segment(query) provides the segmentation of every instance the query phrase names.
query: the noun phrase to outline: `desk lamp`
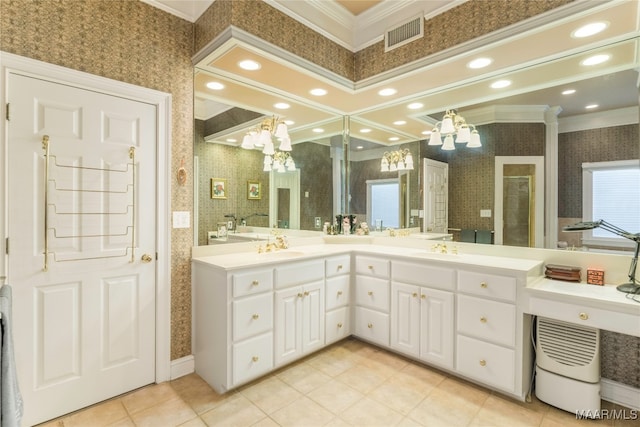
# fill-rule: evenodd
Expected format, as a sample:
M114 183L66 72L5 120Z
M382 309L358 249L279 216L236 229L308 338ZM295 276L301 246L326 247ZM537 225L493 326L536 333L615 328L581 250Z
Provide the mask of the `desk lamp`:
M568 232L589 230L596 228L600 228L622 237L626 238L635 242L636 244L634 255L631 264L628 276L630 281L621 285L617 286L617 290L626 293L640 293L640 286L635 278L636 269L638 261L638 257L640 248L640 233L633 234L625 231L603 220L596 221L581 222L571 225L563 227L563 231L568 231Z

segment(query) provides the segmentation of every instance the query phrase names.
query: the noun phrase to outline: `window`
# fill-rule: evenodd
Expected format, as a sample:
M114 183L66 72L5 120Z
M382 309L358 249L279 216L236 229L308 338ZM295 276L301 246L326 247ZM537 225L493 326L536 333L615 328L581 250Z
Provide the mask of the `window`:
M594 221L602 219L630 233L640 233L640 160L635 160L603 162L593 163L583 163L583 221ZM619 246L633 246L632 242L601 229L597 228L585 233L584 243L588 245Z
M400 223L399 206L399 183L396 178L391 180L375 180L367 181L368 194L369 220L371 230L378 225L377 221L381 221L383 230L389 227L394 228L398 228Z

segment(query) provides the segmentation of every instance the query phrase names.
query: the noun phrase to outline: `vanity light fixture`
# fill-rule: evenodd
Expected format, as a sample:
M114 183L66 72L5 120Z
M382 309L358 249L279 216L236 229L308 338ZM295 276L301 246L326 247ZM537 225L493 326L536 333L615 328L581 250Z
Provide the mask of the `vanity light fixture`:
M467 123L465 119L454 110L447 110L441 122L437 122L433 129L429 140L428 145L441 145L442 150L455 150L454 140L453 137L456 136L455 143L466 143L468 148L474 148L482 146L479 134L476 129L475 125ZM442 135L445 136L443 144Z
M280 172L285 172L285 166L287 170L295 170L295 164L293 159L289 153L292 149L291 141L285 121L276 116L272 116L271 118L263 120L259 127L249 130L245 135L242 142L241 147L245 149L252 149L262 147L262 153L265 154L263 171L269 171L274 169ZM279 146L276 151L273 140L279 141Z
M563 227L563 231L572 232L582 231L600 228L604 230L635 242L636 246L628 274L629 282L617 286L617 290L626 293L640 294L640 285L635 277L636 270L638 261L638 257L640 249L640 233L633 234L602 220L597 221L589 221L581 222Z
M403 170L414 170L413 158L410 150L406 149L402 149L390 152L385 152L381 160L381 172L386 172L391 171L391 172Z

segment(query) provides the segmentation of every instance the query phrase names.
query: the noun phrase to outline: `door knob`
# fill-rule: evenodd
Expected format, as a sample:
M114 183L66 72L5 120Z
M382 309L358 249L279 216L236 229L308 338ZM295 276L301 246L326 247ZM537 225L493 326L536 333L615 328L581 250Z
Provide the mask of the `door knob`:
M148 263L152 261L152 256L148 254L143 254L141 258L141 259L143 263Z

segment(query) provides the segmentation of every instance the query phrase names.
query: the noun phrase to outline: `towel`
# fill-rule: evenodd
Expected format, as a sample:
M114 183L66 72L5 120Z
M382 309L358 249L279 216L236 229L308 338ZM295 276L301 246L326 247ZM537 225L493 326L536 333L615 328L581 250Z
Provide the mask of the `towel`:
M18 384L14 355L11 327L12 288L7 285L3 285L0 289L0 312L1 316L0 323L1 344L0 351L0 427L20 427L23 412L23 403Z

